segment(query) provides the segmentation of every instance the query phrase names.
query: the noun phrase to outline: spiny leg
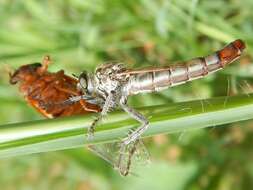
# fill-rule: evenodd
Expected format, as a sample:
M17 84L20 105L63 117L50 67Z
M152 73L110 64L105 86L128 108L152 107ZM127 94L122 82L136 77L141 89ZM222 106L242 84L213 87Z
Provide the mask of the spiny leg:
M78 93L74 91L67 89L66 89L59 87L56 86L55 88L60 91L63 92L67 93L71 95L72 96L63 103L62 101L62 104L67 104L67 102L72 103L79 102L80 100L80 103L84 110L92 112L98 112L97 109L91 109L85 105L87 104L82 100L84 100L88 97L84 95L81 95Z
M86 98L82 95L78 96L72 96L65 100L60 102L48 102L50 103L42 101L39 102L41 107L45 108L46 109L47 109L53 106L67 106L73 104L73 103L81 101L83 99L84 99Z
M125 100L122 100L120 103L121 106L124 111L125 111L132 117L141 123L142 125L131 133L128 137L123 140L123 144L126 145L131 144L129 143L133 142L139 138L144 132L148 127L149 125L149 121L143 115L127 105Z
M81 95L78 93L69 89L65 89L61 87L57 87L57 85L55 88L60 91L66 93L70 94L70 98L64 101L66 105L68 101L69 102L73 103L81 101L80 102L80 103L84 110L92 112L98 112L97 109L91 109L85 105L87 104L82 100L86 100L88 97L84 95ZM64 104L63 101L62 103Z
M67 99L63 101L57 102L46 102L39 99L38 98L40 106L41 107L45 109L50 109L51 107L60 106L68 106L73 104L77 102L81 102L80 103L84 110L92 112L98 112L98 110L96 109L90 109L86 107L82 101L84 100L86 102L96 105L100 105L102 100L101 99L93 98L89 96L83 95L78 95L76 96L72 95Z
M118 167L120 168L124 159L126 152L128 152L129 156L127 163L127 168L125 172L128 173L127 169L128 170L129 170L131 163L131 158L134 153L136 149L136 145L139 143L139 139L141 135L148 127L148 120L141 114L132 108L127 105L125 99L120 100L120 104L123 110L125 111L131 116L142 124L141 126L132 132L130 133L128 137L124 139L120 146L120 150L118 162ZM127 150L131 143L133 143L132 148L129 149L131 150Z
M126 151L127 150L124 150L120 149L120 152L118 160L116 167L117 167L121 175L126 176L129 174L130 166L131 168L132 158L136 152L137 148L137 144L139 143L139 140L136 140L133 144L131 148L130 146L130 149ZM126 165L122 164L123 158L124 160L123 156L126 156ZM124 149L127 149L127 147L124 147ZM125 166L127 167L124 167Z
M112 106L114 97L114 93L110 93L107 97L103 106L101 113L98 114L98 115L92 123L90 127L88 129L88 134L87 132L88 139L90 139L94 136L95 128L98 122L106 115L107 115L107 114Z

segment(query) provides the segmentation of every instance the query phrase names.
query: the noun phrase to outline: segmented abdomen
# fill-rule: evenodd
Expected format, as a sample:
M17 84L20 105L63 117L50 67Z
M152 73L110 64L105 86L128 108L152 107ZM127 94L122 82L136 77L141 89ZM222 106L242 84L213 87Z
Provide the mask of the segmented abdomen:
M206 75L219 70L223 68L227 65L231 63L238 58L239 58L245 48L245 45L243 41L238 39L224 47L224 48L212 54L205 57L201 57L193 59L192 60L177 64L162 68L146 69L141 70L137 72L135 71L130 72L130 78L128 87L128 91L129 95L134 94L146 92L150 92L162 90L171 86L177 85L196 79L204 77Z

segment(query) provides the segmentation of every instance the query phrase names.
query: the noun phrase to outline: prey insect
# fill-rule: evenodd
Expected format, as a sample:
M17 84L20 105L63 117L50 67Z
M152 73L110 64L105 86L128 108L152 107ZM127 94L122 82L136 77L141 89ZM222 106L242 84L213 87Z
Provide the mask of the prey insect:
M185 83L185 82L201 78L209 74L222 69L240 57L245 47L244 41L238 39L232 42L220 50L208 56L196 58L191 60L161 68L146 68L138 70L131 70L126 68L124 64L120 63L114 64L105 64L96 68L95 73L88 73L85 71L81 73L77 86L78 90L82 91L82 95L75 97L78 100L83 99L89 102L89 100L98 100L101 104L102 110L90 126L88 137L91 138L94 134L95 128L100 120L107 115L108 112L119 106L133 118L139 122L140 126L134 130L126 137L121 142L119 157L117 164L119 168L125 160L125 152L129 151L129 147L134 147L138 142L142 134L148 129L149 123L148 119L143 115L134 109L127 105L127 101L129 96L141 93L146 93L160 91L167 88ZM128 175L128 167L120 172L124 175ZM76 101L73 98L68 100L74 102Z
M38 63L23 65L13 73L10 73L10 83L13 84L19 83L19 90L24 96L27 102L32 106L39 112L48 118L52 118L84 114L91 112L99 112L101 108L97 105L91 104L83 100L74 103L67 106L51 106L45 107L44 104L45 102L49 104L52 102L61 102L73 96L77 96L82 94L76 89L76 87L78 80L72 77L66 75L63 70L54 73L47 71L50 60L49 56L45 56L42 62L42 64Z
M84 115L93 112L102 112L99 103L101 100L97 98L96 101L89 99L90 103L83 99L77 97L82 97L82 92L77 89L78 79L66 75L63 70L54 73L47 70L50 63L50 58L46 55L42 62L42 64L38 63L24 65L17 69L14 73L10 73L10 83L15 84L19 83L19 90L24 96L27 102L40 113L47 118L56 118L77 115ZM142 142L138 141L138 146L132 146L126 154L126 159L124 163L122 163L120 167L117 167L118 147L118 143L110 143L94 145L88 145L88 148L97 155L110 163L123 174L129 173L128 172L133 159L137 160L145 156L146 161L148 154Z

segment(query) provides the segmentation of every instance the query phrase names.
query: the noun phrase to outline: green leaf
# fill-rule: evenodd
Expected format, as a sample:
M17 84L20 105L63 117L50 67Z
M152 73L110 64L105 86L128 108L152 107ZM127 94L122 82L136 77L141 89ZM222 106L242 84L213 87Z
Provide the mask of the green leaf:
M70 148L81 147L87 144L102 143L116 141L126 136L130 128L139 126L139 124L125 113L121 111L116 111L109 114L107 118L96 128L96 132L93 140L87 142L86 135L87 129L94 118L94 114L89 114L82 116L57 119L33 121L21 123L9 124L0 126L0 157L5 157L28 154L66 149ZM253 97L249 95L242 95L240 96L215 98L209 99L178 103L139 108L137 109L146 116L150 121L150 126L143 136L150 136L163 133L170 133L206 127L212 127L224 124L251 119L253 118Z

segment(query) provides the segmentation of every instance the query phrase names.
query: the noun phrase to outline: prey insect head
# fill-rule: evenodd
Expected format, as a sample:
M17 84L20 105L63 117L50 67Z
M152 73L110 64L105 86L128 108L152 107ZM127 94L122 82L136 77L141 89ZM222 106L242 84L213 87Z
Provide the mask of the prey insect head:
M35 64L31 64L22 66L18 69L12 74L10 72L9 76L10 74L10 81L9 79L10 84L15 84L20 81L32 80L30 79L34 78L34 73L36 73L37 69L41 67L42 65L39 63L33 63Z

